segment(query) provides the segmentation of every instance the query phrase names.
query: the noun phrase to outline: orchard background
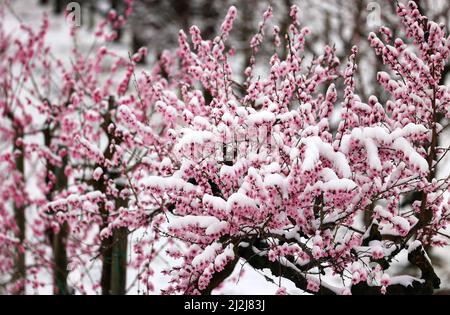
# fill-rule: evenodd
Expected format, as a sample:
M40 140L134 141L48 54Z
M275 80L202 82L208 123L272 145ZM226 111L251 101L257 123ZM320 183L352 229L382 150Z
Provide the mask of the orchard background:
M450 3L438 0L396 1L284 1L133 0L119 1L4 0L0 1L0 294L433 294L445 294L450 285L450 198L450 150L449 25Z

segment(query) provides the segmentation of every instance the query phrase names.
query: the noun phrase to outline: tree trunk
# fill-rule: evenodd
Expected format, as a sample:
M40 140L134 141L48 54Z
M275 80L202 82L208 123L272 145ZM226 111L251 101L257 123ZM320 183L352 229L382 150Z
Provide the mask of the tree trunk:
M206 23L205 27L203 27L202 31L202 35L204 39L211 39L214 37L216 30L217 19L219 18L219 12L217 12L214 1L207 0L202 4L201 9L202 19L206 21Z
M181 24L180 26L184 29L187 30L190 26L191 9L190 0L174 0L176 1L172 1L171 5L175 11L177 16L180 20Z
M111 272L111 294L116 295L125 295L126 291L127 256L128 236L128 232L127 228L117 228L113 233L113 246ZM122 199L119 194L115 201L116 202L115 207L116 211L120 211L120 208L124 208L128 206L128 202L127 199ZM118 185L118 190L121 191L125 188L123 185Z
M132 51L133 53L137 52L140 48L146 46L146 45L145 41L141 39L137 33L138 32L133 31L132 38ZM146 56L142 56L144 57L137 63L141 64L145 64L146 62Z
M54 287L54 295L68 295L69 293L67 282L68 273L67 266L68 263L67 258L66 245L68 233L68 226L65 222L61 227L59 232L55 235L53 247L54 265L53 277Z
M69 227L67 223L64 223L60 228L59 232L54 236L53 248L54 264L54 294L63 295L69 294L69 290L67 283L68 272L67 268L68 264L67 257L67 247L66 245L69 231ZM63 160L63 165L59 168L54 168L54 175L56 176L56 180L55 191L59 192L67 187L67 178L64 172L66 166L68 162L67 155Z
M53 229L49 228L46 233L53 251L53 293L56 295L65 295L69 294L69 289L67 283L68 272L67 267L68 266L66 245L69 229L68 224L64 223L58 232L54 233ZM68 183L67 181L67 177L64 172L65 168L68 163L68 158L66 155L63 159L61 167L53 165L47 161L47 173L45 181L47 185L51 184L50 174L54 174L56 181L50 190L46 194L46 198L48 202L52 201L55 193L60 192L66 188ZM49 125L43 132L44 136L44 143L47 148L51 148L52 138L52 130Z
M101 252L103 260L101 283L102 291L102 295L121 294L125 294L126 289L127 253L127 238L128 232L126 228L119 228L114 230L112 236L102 240L101 245ZM107 148L104 152L104 156L106 160L111 160L116 150L109 150L109 144L114 143L120 145L121 139L117 139L114 135L114 132L110 132L109 127L112 122L111 111L115 109L117 105L113 97L109 97L108 110L104 116L104 120L102 124L102 128L108 137L108 144ZM108 227L109 221L109 214L103 202L100 207L103 223L101 229ZM107 182L102 178L94 183L94 189L107 193ZM115 209L117 210L128 205L128 199L121 199L120 195L112 197L115 199ZM117 180L119 175L115 169L106 169L105 174L109 180ZM124 187L123 185L118 184L117 187L120 192Z
M119 5L121 1L119 0L111 0L111 8L116 11L118 15L120 14L119 9L120 9ZM114 42L120 42L122 38L123 32L122 27L118 27L120 28L115 29L117 35L115 39L114 38Z
M18 140L23 138L23 130L20 126L16 126L16 135L14 139L14 152L18 154L15 159L16 171L21 174L21 181L19 184L19 191L23 191L24 187L25 161L25 157L24 150L22 145L17 145ZM14 206L13 204L15 221L18 229L18 238L22 247L26 238L26 226L25 205L23 200L19 202L14 201ZM25 252L24 248L19 248L17 252L15 268L16 266L16 273L15 278L18 280L22 280L25 282L20 287L16 293L17 294L25 294L26 266Z
M54 0L53 3L53 12L56 14L62 14L64 10L64 6L66 2L65 0Z
M127 248L128 244L127 240L128 232L126 228L121 228L114 231L113 236L113 242L114 242L112 255L111 276L111 294L116 295L124 295L126 292L126 284L127 262Z
M103 260L102 269L101 279L101 283L102 295L111 295L111 274L112 268L111 270L112 260L112 246L113 240L111 236L102 240L101 244L101 248Z
M88 22L88 28L91 30L93 30L95 26L95 20L96 10L96 6L94 2L89 2L88 9L89 13Z
M128 230L125 228L118 228L113 231L113 236L103 239L101 243L101 248L103 261L101 281L102 295L124 295L126 291L127 255L128 238ZM127 207L127 200L116 198L116 210L122 207ZM102 205L104 216L104 222L102 229L108 226L108 220L109 216L106 212L103 205Z

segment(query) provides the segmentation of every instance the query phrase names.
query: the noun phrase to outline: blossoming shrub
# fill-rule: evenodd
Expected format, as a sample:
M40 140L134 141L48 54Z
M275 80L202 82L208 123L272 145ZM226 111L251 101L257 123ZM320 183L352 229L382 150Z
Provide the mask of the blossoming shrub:
M323 294L370 293L431 293L440 283L423 247L443 246L445 242L440 233L448 224L450 209L446 194L449 178L437 179L436 170L446 151L439 148L443 116L448 115L449 89L439 81L449 55L450 40L444 32L444 26L427 20L412 1L406 6L400 3L397 10L408 40L393 39L389 29L381 27L379 35L371 33L368 40L390 71L378 73L379 82L392 98L385 104L380 104L376 96L371 96L366 103L354 93L357 51L355 46L342 73L332 47L326 47L323 55L316 57L308 64L302 53L309 29L300 27L296 6L292 7L286 57L273 53L265 73L258 74L253 66L271 11L266 11L260 30L251 42L254 53L242 85L234 81L231 63L233 52L225 42L237 13L231 8L222 26L222 33L212 40L203 40L199 28L190 28L192 46L184 32L180 32L179 70L173 78L179 80L179 97L161 95L155 107L164 115L169 127L166 134L174 141L173 150L159 166L165 172L157 176L143 176L138 182L142 195L152 197L152 206L165 209L155 223L164 234L185 244L186 250L169 249L167 253L181 262L168 272L172 280L165 293L208 294L219 285L232 271L240 260L257 269L269 269L274 276L286 278L306 292ZM421 270L421 278L386 272L402 252L408 252L408 263ZM342 98L339 124L335 130L330 122ZM409 206L400 205L413 192L416 197ZM345 88L342 96L337 88L343 78ZM275 46L279 41L275 27Z

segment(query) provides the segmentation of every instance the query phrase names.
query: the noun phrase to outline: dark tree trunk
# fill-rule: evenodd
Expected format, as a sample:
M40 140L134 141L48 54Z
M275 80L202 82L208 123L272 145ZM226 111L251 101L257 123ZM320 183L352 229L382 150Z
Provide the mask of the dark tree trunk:
M54 290L54 295L67 295L70 293L68 289L67 281L68 273L67 267L68 263L67 258L66 245L68 233L68 226L66 222L60 227L60 231L55 235L53 247L54 265L55 265L53 274Z
M120 228L113 231L113 235L101 241L101 254L103 258L102 274L101 279L102 295L109 295L113 294L117 295L126 293L127 251L127 238L128 232L126 228ZM109 144L113 142L119 145L122 140L115 137L114 132L110 132L108 127L112 124L111 112L117 106L113 97L110 96L108 110L104 117L102 128L107 135ZM103 202L100 206L103 223L101 229L108 227L110 216ZM116 210L128 206L128 200L120 198L120 194L114 197ZM95 182L94 187L97 190L106 193L107 184L104 178ZM105 174L110 180L114 180L118 179L118 173L113 169L106 169ZM111 160L115 152L114 150L109 150L109 145L104 153L105 160ZM125 188L121 185L117 186L119 191Z
M144 40L136 33L138 32L133 31L132 38L132 51L133 53L137 52L140 48L146 46L146 44ZM141 64L145 64L146 62L146 56L142 56L144 57L137 63Z
M25 163L25 154L22 145L17 145L18 140L23 138L23 128L20 126L15 126L16 134L14 140L14 151L17 154L15 159L16 171L20 173L22 181L19 184L19 191L23 191L24 187ZM25 205L22 200L20 203L14 202L13 209L14 207L14 216L18 231L18 238L22 246L26 238L26 224ZM15 279L20 280L26 281L26 266L25 251L18 248L16 255L16 265L15 263L16 270ZM24 285L20 287L16 294L25 294L25 282Z
M118 228L113 233L113 246L111 272L111 294L116 295L124 295L126 291L127 258L128 234L128 230L125 228ZM115 207L117 212L120 208L124 208L128 206L128 202L127 199L122 199L119 194L115 201L116 202ZM122 191L125 187L119 184L118 190Z
M121 0L111 0L110 4L112 9L116 11L118 15L120 14L119 9L120 11L120 6ZM113 40L116 42L120 42L122 38L123 32L123 31L122 27L118 27L120 28L115 29L117 35L115 39Z
M62 14L64 11L64 7L66 3L66 0L53 0L53 12L56 14Z
M127 229L123 228L113 230L113 236L103 239L101 243L101 247L103 260L101 280L102 295L122 295L126 293L127 253Z
M206 39L212 39L215 34L216 28L217 20L219 17L219 13L216 9L214 5L215 1L206 0L204 4L202 6L202 18L206 21L206 25L203 29L202 32L202 36Z
M68 264L67 257L67 251L66 246L69 228L66 222L60 226L60 229L56 234L50 227L46 232L48 238L53 251L53 293L56 295L65 295L69 294L69 289L67 283L68 272L67 268ZM51 184L50 174L54 174L56 181L50 190L47 192L46 197L47 201L52 201L55 193L60 192L67 187L67 178L64 171L68 163L68 159L67 156L63 158L62 166L58 167L47 161L47 167L46 184ZM52 138L52 130L49 125L44 131L44 143L47 148L51 148Z
M190 26L191 8L190 4L190 0L174 0L176 1L172 1L172 6L174 9L181 22L181 27L184 29L188 29Z
M59 232L55 236L53 245L54 261L55 268L54 273L54 294L65 295L69 294L69 289L67 283L68 272L67 268L68 264L67 255L67 246L66 246L69 230L68 224L64 223L60 228ZM64 173L65 167L68 162L67 157L63 158L63 163L62 167L54 169L54 175L56 176L56 180L55 191L59 192L67 187L67 178Z
M126 228L121 228L114 231L113 236L113 250L112 254L111 277L111 294L116 295L124 295L126 292L126 285L127 263L127 247L128 243L127 240L128 232Z
M102 240L101 244L102 258L103 256L102 268L101 281L102 295L111 295L111 274L112 268L111 270L112 260L112 244L113 240L111 236Z
M89 14L88 15L88 28L92 30L95 26L95 22L96 8L95 2L91 1L90 3L89 1L88 10Z

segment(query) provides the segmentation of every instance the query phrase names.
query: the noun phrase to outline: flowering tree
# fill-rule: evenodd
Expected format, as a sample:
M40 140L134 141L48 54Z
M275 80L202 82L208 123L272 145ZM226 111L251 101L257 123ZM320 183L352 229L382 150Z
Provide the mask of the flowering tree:
M128 92L134 73L135 63L145 56L146 50L142 49L134 55L122 57L106 47L116 36L117 20L124 20L112 10L107 19L99 25L95 33L96 43L88 55L74 47L70 60L61 60L52 55L50 46L46 42L48 20L45 15L40 31L35 33L29 25L19 21L23 36L0 29L2 88L0 110L2 122L1 137L2 196L0 234L2 245L1 249L2 285L6 292L23 293L28 285L36 290L47 285L40 274L49 272L53 278L53 293L68 294L74 291L84 293L86 278L90 279L94 292L99 288L105 294L122 294L126 292L127 248L128 231L124 231L125 224L119 220L112 224L127 205L131 192L127 187L127 176L140 164L145 151L143 147L137 147L138 140L115 126L118 97L126 104L145 110L152 98L148 89L142 91L147 99L138 101L138 96ZM90 266L92 260L102 262L100 281L92 280ZM68 280L69 272L83 270L79 279ZM158 80L157 76L146 72L146 81ZM78 29L73 28L70 35L76 40ZM139 269L144 260L137 260L133 265ZM147 253L145 264L153 256ZM118 83L116 77L123 77Z
M129 291L127 274L134 269L137 282L144 284L143 294L154 290L152 260L163 253L177 262L162 272L170 279L162 292L166 294L209 294L220 287L241 262L294 283L297 288L311 294L430 294L441 284L427 255L426 248L446 245L444 231L450 219L449 177L440 178L437 172L448 150L440 146L445 120L449 118L450 93L440 80L450 53L450 40L443 25L428 21L413 1L396 7L407 39L395 38L386 26L369 36L369 43L389 72L378 72L378 81L391 99L384 104L374 95L365 100L356 93L358 48L353 46L346 64L342 68L334 47L326 46L322 55L311 57L304 50L310 29L300 26L297 6L290 7L288 27L272 25L272 8L265 11L257 33L252 37L244 79L233 73L235 50L228 42L238 11L231 6L216 38L205 41L198 26L179 33L179 50L163 53L153 69L136 74L136 65L147 53L145 48L130 56L121 56L108 47L126 21L113 10L95 32L97 42L87 54L76 47L68 61L52 57L45 41L48 25L46 18L38 33L22 23L23 37L0 30L0 108L1 126L0 169L1 191L0 216L0 283L6 292L25 293L28 285L36 290L44 285L40 273L51 273L54 294L83 293L124 294ZM274 53L266 63L258 60L264 39L272 45ZM418 277L392 271L399 264L407 264L421 271ZM77 29L72 29L72 36L77 39ZM279 295L287 291L280 285ZM133 241L135 231L140 237Z
M236 16L236 10L231 8L222 26L222 33L212 41L203 41L198 27L191 27L193 51L184 32L180 32L180 87L182 99L160 98L156 105L166 116L169 126L168 135L174 142L172 154L161 165L168 173L158 176L143 176L139 183L141 194L152 197L152 207L166 210L166 216L160 215L155 224L165 235L185 243L186 250L168 250L169 255L180 260L180 264L166 272L173 278L165 293L209 294L231 273L240 259L256 269L270 269L273 275L291 280L299 288L310 293L326 294L431 293L440 284L423 246L444 246L441 230L448 224L449 204L444 196L448 188L449 178L436 179L436 170L446 151L439 147L439 137L443 129L439 122L448 112L449 95L446 87L438 84L449 54L450 43L443 26L430 21L421 15L414 1L407 5L399 4L397 11L411 44L393 38L389 29L381 28L379 37L372 32L368 41L392 73L379 72L378 81L392 97L384 106L372 95L366 104L354 93L357 49L353 48L345 69L341 74L333 49L329 47L306 67L303 52L307 29L299 26L296 7L292 6L286 57L273 54L267 76L256 75L253 65L271 10L266 11L260 29L251 42L253 53L245 84L234 82L230 60L233 50L227 50L225 42ZM387 271L402 252L407 252L407 262L421 270L421 278L404 275L391 275ZM341 77L345 81L345 89L337 132L331 133L330 122L338 97L334 82ZM410 209L400 208L400 201L413 191L417 196ZM341 278L341 286L331 285L326 278ZM204 94L211 94L212 101L206 103ZM275 47L279 42L275 27Z

